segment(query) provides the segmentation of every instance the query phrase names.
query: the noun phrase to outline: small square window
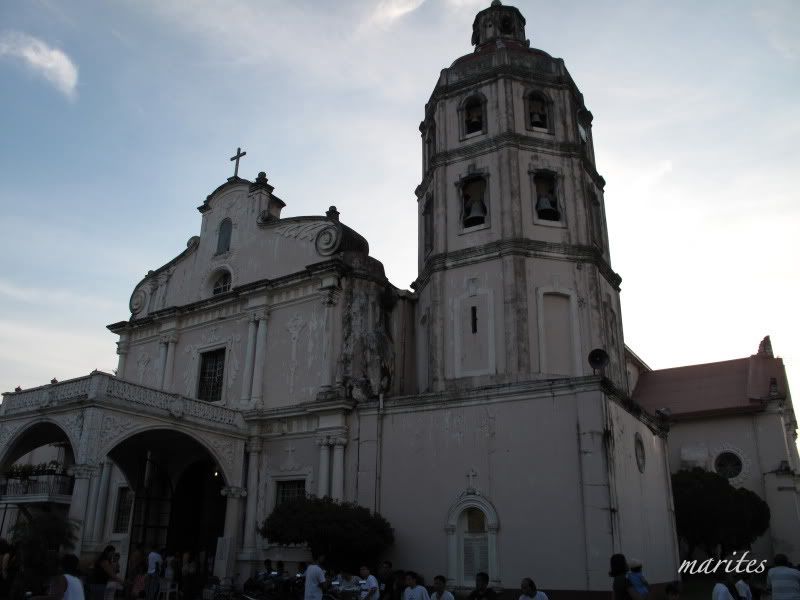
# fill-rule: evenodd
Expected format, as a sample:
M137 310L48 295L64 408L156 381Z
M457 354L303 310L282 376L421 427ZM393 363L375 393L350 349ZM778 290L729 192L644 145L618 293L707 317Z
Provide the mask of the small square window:
M296 480L278 481L276 488L276 506L288 501L290 501L306 496L305 480Z
M225 356L225 348L215 350L201 354L201 359L200 374L198 392L198 399L213 402L221 400L223 385L224 366Z

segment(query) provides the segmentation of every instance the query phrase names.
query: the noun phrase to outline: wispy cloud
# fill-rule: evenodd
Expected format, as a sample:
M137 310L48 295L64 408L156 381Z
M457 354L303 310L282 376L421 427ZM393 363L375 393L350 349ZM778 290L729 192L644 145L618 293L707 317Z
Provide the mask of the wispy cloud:
M70 100L75 99L78 79L78 68L70 58L62 51L50 46L42 40L21 32L10 31L0 33L0 58L6 58L20 62L25 68L42 77L54 86Z
M775 0L771 2L756 5L753 11L753 15L757 24L762 30L771 46L785 57L791 60L800 59L800 5L794 0Z
M370 17L369 21L374 24L385 25L389 24L399 18L419 8L426 0L382 0L378 5Z

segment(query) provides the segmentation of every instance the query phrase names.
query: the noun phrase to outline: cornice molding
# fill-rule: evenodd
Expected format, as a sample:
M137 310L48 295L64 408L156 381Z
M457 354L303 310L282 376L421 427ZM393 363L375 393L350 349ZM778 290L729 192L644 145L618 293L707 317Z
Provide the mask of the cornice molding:
M412 285L413 289L418 290L426 285L433 273L480 262L492 258L499 258L505 256L542 257L552 258L558 257L575 262L593 264L613 288L619 292L622 279L605 260L601 252L592 246L562 244L519 238L518 239L502 240L451 252L428 256L422 271L417 279Z

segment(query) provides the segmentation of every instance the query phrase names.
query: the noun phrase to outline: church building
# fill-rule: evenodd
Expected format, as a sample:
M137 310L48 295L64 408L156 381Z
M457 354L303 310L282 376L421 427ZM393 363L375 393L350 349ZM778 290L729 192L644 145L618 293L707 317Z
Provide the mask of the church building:
M418 214L418 276L410 291L393 286L361 233L352 230L334 206L319 206L319 216L289 216L292 201L279 198L264 171L249 181L236 172L199 204L200 230L177 256L149 272L133 289L127 319L107 326L117 336L118 369L4 394L0 412L0 462L7 479L0 501L27 513L44 503L63 511L81 525L78 551L87 556L112 542L125 553L138 544L200 553L218 576L245 579L268 557L291 562L309 559L304 548L272 546L256 529L277 504L306 493L356 503L381 513L396 531L388 556L397 567L446 576L454 589L472 588L477 571L487 571L492 587L514 589L529 575L553 598L610 597L609 557L618 551L642 560L654 584L675 580L679 561L669 474L684 457L697 458L690 419L670 431L663 412L670 380L640 362L637 387L624 341L619 297L621 278L612 268L604 209L604 180L596 169L590 110L562 60L530 47L521 11L496 0L476 15L471 32L474 49L438 74L420 124L423 172L415 194ZM63 465L35 473L36 496L11 476L10 467L48 443L57 446ZM777 387L790 407L784 378Z

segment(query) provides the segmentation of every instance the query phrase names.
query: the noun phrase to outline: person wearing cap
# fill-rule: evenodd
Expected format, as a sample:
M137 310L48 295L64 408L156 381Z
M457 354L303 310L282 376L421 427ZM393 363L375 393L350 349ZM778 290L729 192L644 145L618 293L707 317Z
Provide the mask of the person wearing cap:
M633 558L631 558L628 562L630 570L627 576L630 583L641 597L644 598L648 596L650 588L649 584L642 573L642 564L640 560Z

